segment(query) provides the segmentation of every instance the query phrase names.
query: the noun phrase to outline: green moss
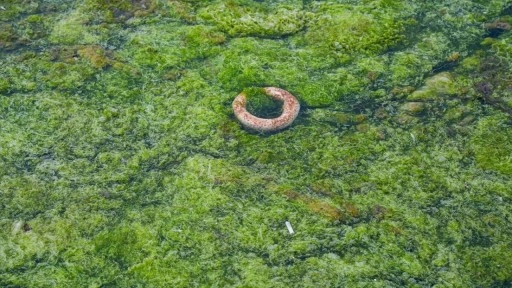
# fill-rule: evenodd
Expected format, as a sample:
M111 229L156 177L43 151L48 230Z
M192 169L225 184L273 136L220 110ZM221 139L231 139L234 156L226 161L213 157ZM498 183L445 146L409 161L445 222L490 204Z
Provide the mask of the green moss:
M426 101L459 94L462 94L464 90L458 84L451 74L446 72L442 72L431 77L425 80L425 85L419 89L410 94L406 99L413 101Z
M147 16L156 10L159 6L158 1L150 0L129 1L125 0L106 1L90 0L85 0L81 9L86 13L92 13L97 22L98 21L109 23L128 22L135 22L134 18L138 18Z
M73 90L85 85L88 79L93 76L96 71L94 67L89 63L84 63L73 57L61 59L63 61L52 61L52 56L48 53L44 52L42 53L27 53L10 59L18 61L18 65L9 67L5 70L4 75L9 82L11 91L34 91L48 87L64 90Z
M30 15L18 23L18 30L22 37L28 41L33 41L47 36L49 28L51 21L51 17L44 17L40 15Z
M167 70L184 67L194 60L212 56L218 54L221 50L220 46L225 40L224 35L211 27L204 26L176 27L176 24L171 24L158 27L142 27L130 36L129 46L118 54L123 60L139 67L144 67L146 66L155 67L159 70Z
M0 21L10 21L14 20L22 14L25 13L29 14L34 13L39 9L38 4L31 1L23 0L19 1L7 1L4 3L2 3L2 12L0 15Z
M9 91L11 85L9 81L5 79L1 79L0 82L0 93L5 93Z
M16 43L18 40L18 36L15 31L11 24L1 23L0 26L1 31L0 34L0 49L12 49L16 47Z
M385 14L381 15L377 13L369 14L361 12L348 5L322 4L317 7L318 11L315 11L318 16L314 18L307 32L304 36L305 43L310 45L314 43L321 48L323 53L350 54L361 52L372 55L378 54L397 44L402 38L403 27L401 22Z
M508 175L512 175L512 163L510 160L510 156L512 153L512 149L509 144L512 140L512 135L510 132L509 126L503 117L496 116L494 117L484 118L479 122L477 130L472 140L472 146L478 165L484 169L493 170Z
M90 19L88 18L87 14L83 14L78 11L73 11L68 14L62 16L62 17L54 26L49 36L49 40L53 43L60 44L94 44L98 43L102 38L94 32L87 29L86 24Z
M283 4L275 4L259 3L247 1L233 1L221 2L199 9L198 16L202 19L214 25L231 36L250 36L273 37L288 35L296 33L304 29L311 14L300 9L297 5Z
M281 113L282 102L273 99L269 96L266 93L262 88L247 88L242 91L246 96L248 100L247 109L250 113L259 117L266 118L271 118L278 117Z
M330 124L330 125L342 127L345 126L347 127L363 123L367 120L367 116L363 114L355 115L355 114L339 112L340 111L332 111L328 109L316 109L309 115L314 121L325 122Z

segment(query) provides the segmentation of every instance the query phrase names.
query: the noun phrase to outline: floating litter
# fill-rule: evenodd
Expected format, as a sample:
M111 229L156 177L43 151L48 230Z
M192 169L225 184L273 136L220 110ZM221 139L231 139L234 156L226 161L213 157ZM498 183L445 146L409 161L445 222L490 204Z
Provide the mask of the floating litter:
M233 102L232 105L236 118L241 122L244 127L261 132L273 132L284 128L292 124L298 115L300 108L300 103L292 94L285 90L274 87L265 87L264 89L266 93L274 99L283 102L282 114L279 117L270 119L262 118L253 115L246 110L247 99L247 95L243 92L238 95Z
M285 223L288 230L290 234L294 234L294 231L292 227L290 222L288 221L285 222Z

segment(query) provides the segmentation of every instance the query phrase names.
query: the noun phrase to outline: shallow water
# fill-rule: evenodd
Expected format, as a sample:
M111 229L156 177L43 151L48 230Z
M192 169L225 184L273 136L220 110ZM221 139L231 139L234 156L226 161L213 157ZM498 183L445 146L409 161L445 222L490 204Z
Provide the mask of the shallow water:
M22 1L0 2L0 254L0 287L477 287L509 287L512 283L512 148L511 1L503 1L313 1L167 1L149 0L127 1ZM276 103L262 99L257 88L270 86L288 90L301 101L301 113L288 129L268 134L245 130L234 117L230 102L242 91L254 92L252 107L261 116L276 115Z

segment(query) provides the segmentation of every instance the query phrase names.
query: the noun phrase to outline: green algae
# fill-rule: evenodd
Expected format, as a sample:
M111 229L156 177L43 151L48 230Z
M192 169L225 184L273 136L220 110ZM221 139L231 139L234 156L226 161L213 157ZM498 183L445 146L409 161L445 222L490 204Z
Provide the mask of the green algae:
M512 282L510 207L512 203L510 109L510 30L490 35L486 24L504 20L510 4L501 0L487 1L299 1L49 1L7 1L0 15L0 113L0 285L4 287L448 287L508 287ZM280 110L260 89L266 86L284 87L301 101L301 113L291 127L276 134L262 135L245 131L232 114L231 102L238 93L245 92L254 111ZM296 234L290 235L284 221L292 224Z
M506 122L508 119L501 117L495 116L493 117L486 117L479 122L476 132L472 139L472 143L474 147L475 160L476 160L479 166L486 170L501 172L506 175L512 175L512 163L510 157L509 157L512 152L510 145L508 145L512 140L512 136Z
M259 117L266 118L274 118L279 116L282 112L281 106L283 105L282 101L278 101L274 99L267 95L264 89L259 87L248 87L242 92L246 97L248 101L247 108L246 106L248 112Z
M304 29L311 15L307 12L301 9L303 7L296 1L285 1L285 3L259 3L256 1L220 1L197 10L197 14L200 20L210 23L231 36L238 36L275 37L292 35Z

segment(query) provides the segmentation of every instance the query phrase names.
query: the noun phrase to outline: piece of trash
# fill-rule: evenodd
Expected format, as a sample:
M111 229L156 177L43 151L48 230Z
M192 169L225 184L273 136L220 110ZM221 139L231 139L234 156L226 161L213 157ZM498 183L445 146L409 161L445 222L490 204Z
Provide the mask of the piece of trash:
M288 221L285 222L285 223L288 230L290 234L294 234L294 231L292 227L290 222Z

